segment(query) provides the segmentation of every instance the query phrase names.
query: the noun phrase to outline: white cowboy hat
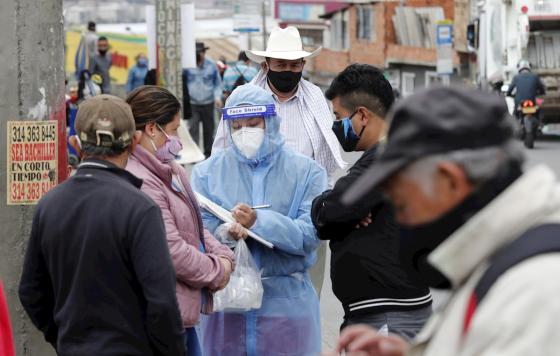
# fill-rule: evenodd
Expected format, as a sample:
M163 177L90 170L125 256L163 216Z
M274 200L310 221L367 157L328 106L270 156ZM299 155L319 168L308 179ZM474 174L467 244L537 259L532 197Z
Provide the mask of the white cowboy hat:
M270 35L266 51L247 50L246 55L254 62L260 63L264 62L266 57L270 58L290 60L294 60L302 58L312 58L318 55L322 51L322 46L312 52L304 51L299 31L295 27L289 26L284 29L277 27L273 29Z

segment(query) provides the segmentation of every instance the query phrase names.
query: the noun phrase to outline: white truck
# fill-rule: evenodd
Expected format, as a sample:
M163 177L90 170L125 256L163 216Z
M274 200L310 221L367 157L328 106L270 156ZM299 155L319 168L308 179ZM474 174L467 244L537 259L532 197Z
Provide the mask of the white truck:
M560 123L560 0L482 0L477 2L478 19L471 25L470 34L477 46L478 79L480 86L498 88L503 84L508 84L518 72L517 65L521 59L526 59L531 63L532 71L539 74L546 87L546 93L541 110L545 124Z

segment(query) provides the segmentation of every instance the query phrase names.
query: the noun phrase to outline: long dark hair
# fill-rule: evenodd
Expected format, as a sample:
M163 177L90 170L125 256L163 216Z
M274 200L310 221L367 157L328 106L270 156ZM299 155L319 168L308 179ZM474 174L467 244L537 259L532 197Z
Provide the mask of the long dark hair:
M167 124L172 121L175 116L180 110L181 106L178 100L171 92L164 88L158 86L146 85L133 90L126 98L126 102L131 106L136 125L136 129L141 130L149 123L154 122L162 126Z

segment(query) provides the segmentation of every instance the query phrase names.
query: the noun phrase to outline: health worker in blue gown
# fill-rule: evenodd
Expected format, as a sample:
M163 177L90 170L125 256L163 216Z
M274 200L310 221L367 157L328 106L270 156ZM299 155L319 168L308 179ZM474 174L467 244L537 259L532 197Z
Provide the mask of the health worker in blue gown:
M213 153L209 159L195 166L192 175L192 188L231 212L238 223L224 224L210 213L203 211L203 223L213 234L224 242L234 246L236 240L247 237L248 228L275 246L271 249L249 237L246 241L257 265L261 271L264 293L261 309L244 312L220 312L212 314L202 324L203 353L208 356L267 355L317 355L321 348L321 339L318 297L308 275L308 269L314 264L316 257L315 251L319 244L310 216L312 200L327 188L327 175L323 168L309 158L285 146L283 138L279 132L281 118L277 116L272 96L262 88L249 84L237 88L230 96L223 111L228 147ZM270 207L262 209L251 208L262 205Z

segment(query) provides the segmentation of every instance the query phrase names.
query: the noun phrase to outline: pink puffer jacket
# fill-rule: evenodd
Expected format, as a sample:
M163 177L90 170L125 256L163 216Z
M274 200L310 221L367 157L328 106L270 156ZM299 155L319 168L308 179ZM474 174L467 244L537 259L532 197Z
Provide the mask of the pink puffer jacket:
M177 298L185 328L192 327L199 322L203 294L206 301L202 312L206 314L211 313L213 305L212 295L209 291L217 288L224 278L224 269L218 257L225 257L233 263L233 254L231 250L216 240L203 226L198 205L184 169L176 163L163 164L157 158L138 144L128 162L127 170L143 180L142 191L152 198L161 209L166 230L167 240L177 279L176 288ZM203 237L205 253L201 252L201 235ZM174 174L181 184L172 183Z

